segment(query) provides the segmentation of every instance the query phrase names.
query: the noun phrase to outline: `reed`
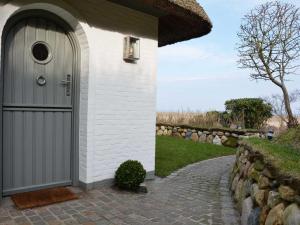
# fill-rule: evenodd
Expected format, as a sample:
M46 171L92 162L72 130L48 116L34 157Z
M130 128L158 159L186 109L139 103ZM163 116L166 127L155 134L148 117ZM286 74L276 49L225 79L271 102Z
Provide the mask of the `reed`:
M183 111L179 111L177 112L158 112L157 115L157 123L166 124L178 125L183 124L202 127L213 128L222 127L219 116L217 113L207 112L199 112Z

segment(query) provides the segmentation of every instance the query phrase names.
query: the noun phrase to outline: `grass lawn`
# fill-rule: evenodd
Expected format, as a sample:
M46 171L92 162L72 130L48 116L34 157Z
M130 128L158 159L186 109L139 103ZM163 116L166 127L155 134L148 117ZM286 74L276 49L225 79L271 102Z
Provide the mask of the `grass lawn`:
M276 141L279 144L290 147L296 149L298 149L300 152L300 127L296 128L290 129L289 130L279 136Z
M155 172L157 176L164 177L170 175L174 171L179 169L187 165L200 161L222 156L230 155L235 154L236 150L232 148L210 144L202 143L195 143L195 142L172 137L162 136L156 136L156 153Z
M281 170L284 174L294 176L300 179L300 150L287 145L287 143L281 143L283 144L276 143L276 139L275 141L270 141L263 139L252 138L248 140L245 140L245 142L251 145L255 150L260 152L265 156L265 160L276 168Z

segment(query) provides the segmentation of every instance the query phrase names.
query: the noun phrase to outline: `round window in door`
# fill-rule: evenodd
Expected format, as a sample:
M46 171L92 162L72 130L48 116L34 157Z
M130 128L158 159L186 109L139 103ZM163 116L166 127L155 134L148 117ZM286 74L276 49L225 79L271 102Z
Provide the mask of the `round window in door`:
M50 62L52 58L52 55L50 47L47 43L39 41L40 42L36 42L32 45L31 54L32 52L32 57L34 61L40 64L46 64Z

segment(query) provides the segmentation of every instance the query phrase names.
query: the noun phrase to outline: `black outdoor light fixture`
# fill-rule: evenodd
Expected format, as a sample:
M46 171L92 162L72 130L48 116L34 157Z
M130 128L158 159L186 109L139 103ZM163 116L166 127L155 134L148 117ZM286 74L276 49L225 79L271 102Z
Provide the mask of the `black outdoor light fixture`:
M274 131L270 129L267 134L267 136L268 140L272 140L274 135Z
M134 62L135 62L140 59L140 39L135 37L130 36L126 36L124 39L124 57L123 57L125 61Z

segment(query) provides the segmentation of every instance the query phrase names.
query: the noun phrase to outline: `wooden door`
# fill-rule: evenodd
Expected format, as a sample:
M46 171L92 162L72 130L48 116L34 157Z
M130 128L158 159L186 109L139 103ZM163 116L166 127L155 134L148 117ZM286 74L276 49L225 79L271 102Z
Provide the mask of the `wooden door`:
M9 195L15 193L44 188L71 184L71 167L72 119L73 109L72 100L73 62L74 58L71 43L65 31L53 21L37 17L21 20L10 29L4 42L4 73L3 78L4 82L3 95L3 195Z

